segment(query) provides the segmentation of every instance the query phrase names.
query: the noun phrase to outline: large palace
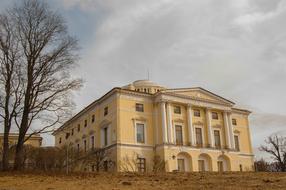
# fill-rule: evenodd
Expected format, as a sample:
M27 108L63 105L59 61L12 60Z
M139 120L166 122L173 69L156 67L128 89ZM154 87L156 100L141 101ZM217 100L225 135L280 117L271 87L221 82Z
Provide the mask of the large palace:
M136 168L137 171L152 171L158 162L158 157L164 164L164 170L168 172L175 171L253 171L254 165L248 117L251 112L243 109L235 108L233 102L200 87L190 88L181 88L169 89L148 80L139 80L120 88L114 88L97 100L92 103L77 114L54 132L56 147L70 146L80 153L96 148L100 148L110 151L109 155L115 164L111 170L119 171Z

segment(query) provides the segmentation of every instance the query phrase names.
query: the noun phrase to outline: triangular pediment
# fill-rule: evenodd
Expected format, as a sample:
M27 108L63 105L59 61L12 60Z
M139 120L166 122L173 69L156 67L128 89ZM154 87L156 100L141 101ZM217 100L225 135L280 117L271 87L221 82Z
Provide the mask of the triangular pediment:
M183 96L192 98L192 99L209 101L219 103L228 104L233 105L234 103L229 100L226 99L209 91L199 87L195 87L197 88L192 88L174 89L169 89L165 90L165 93L171 93L175 95Z

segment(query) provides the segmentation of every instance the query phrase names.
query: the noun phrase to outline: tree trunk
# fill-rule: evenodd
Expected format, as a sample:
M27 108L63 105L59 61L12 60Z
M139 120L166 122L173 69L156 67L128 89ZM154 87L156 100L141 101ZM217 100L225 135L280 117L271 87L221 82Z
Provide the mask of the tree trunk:
M25 142L21 143L18 141L16 148L15 158L14 163L14 170L19 170L23 169L23 156L24 150L23 152L24 143Z
M7 133L6 125L4 131L3 147L2 163L2 169L3 171L7 171L9 168L9 156L8 158L9 154L9 130Z

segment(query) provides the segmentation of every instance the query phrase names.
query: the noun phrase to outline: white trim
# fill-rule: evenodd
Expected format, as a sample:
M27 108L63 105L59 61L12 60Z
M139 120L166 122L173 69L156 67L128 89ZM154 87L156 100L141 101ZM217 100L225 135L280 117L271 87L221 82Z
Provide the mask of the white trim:
M173 128L172 123L172 111L173 105L172 107L171 103L168 102L167 105L167 124L168 138L168 142L170 143L174 143L173 137L173 133L172 128Z

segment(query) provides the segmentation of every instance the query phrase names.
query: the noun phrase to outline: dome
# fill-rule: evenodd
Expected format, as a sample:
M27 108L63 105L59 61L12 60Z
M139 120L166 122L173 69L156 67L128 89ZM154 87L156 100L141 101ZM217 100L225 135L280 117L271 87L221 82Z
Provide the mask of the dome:
M134 81L132 84L136 87L137 85L138 87L141 86L145 86L148 87L146 86L152 87L156 87L154 86L160 87L160 85L157 85L159 84L153 82L149 80L136 80L138 81Z
M151 94L153 94L160 91L160 90L165 89L164 87L156 83L149 80L137 80L132 83L121 88L137 91L142 92L143 92Z

